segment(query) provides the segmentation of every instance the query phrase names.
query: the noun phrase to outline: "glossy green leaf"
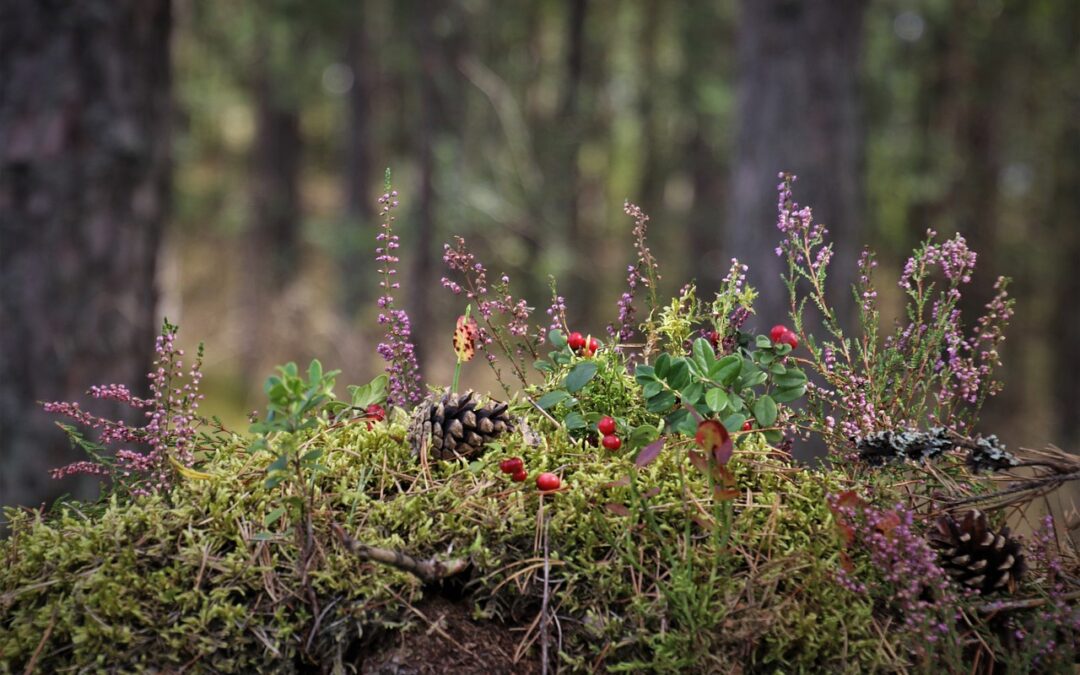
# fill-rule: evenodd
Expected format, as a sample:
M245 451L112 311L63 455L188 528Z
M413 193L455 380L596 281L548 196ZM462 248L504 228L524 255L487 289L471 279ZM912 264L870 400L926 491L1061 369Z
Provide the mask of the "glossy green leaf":
M575 393L580 390L596 375L598 367L596 363L592 361L584 361L577 364L566 377L564 382L564 386L567 391L571 393Z
M722 410L728 405L729 401L727 393L723 390L719 388L710 388L705 395L705 402L711 411L718 412Z
M759 426L764 427L770 427L776 422L778 412L776 404L772 398L768 395L763 395L756 400L753 406L753 414Z
M538 407L545 410L549 410L560 403L570 398L570 394L562 390L554 390L544 395L536 402Z

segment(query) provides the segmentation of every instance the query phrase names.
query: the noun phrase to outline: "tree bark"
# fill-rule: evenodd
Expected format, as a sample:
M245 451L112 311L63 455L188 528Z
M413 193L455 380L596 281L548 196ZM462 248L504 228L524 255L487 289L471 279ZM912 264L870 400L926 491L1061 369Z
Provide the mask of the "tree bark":
M169 43L171 16L169 0L97 0L72 3L49 0L9 0L0 10L0 329L0 504L36 504L67 492L89 497L94 482L51 481L47 470L85 457L70 445L37 401L80 400L90 385L117 382L144 392L156 328L155 270L160 236L168 202L170 89ZM94 412L131 419L133 410L94 404Z
M255 114L255 132L250 159L251 220L248 225L247 236L243 310L245 326L241 363L242 376L249 384L261 376L260 362L268 332L263 325L271 315L267 309L295 277L300 259L301 207L299 189L302 154L299 104L279 83L281 75L272 68L274 44L263 36L255 47L251 92Z
M786 321L789 300L779 278L787 266L773 253L780 236L775 228L777 172L787 171L797 174L796 197L800 203L812 206L817 220L829 227L836 254L831 268L829 289L843 325L850 325L851 305L850 285L854 277L863 209L863 190L860 182L863 146L859 109L859 57L865 0L742 0L738 52L738 133L732 183L727 239L734 254L750 266L750 280L761 290L754 322L758 329Z
M354 76L353 84L348 96L347 137L345 184L347 228L359 228L359 232L370 233L373 228L377 186L376 182L377 169L374 164L375 146L373 113L376 95L377 79L373 62L374 56L367 25L365 8L360 6L347 36L346 61ZM357 230L342 235L346 245L341 273L343 283L341 308L349 319L356 316L366 304L374 299L369 289L373 288L372 272L366 260L357 260L357 256L367 248L357 244ZM373 233L367 238L374 239Z

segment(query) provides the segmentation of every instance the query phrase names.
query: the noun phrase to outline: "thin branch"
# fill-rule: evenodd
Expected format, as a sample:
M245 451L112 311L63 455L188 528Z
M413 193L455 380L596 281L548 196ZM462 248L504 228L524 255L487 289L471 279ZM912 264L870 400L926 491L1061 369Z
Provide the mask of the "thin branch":
M982 614L992 614L1003 611L1008 611L1024 609L1029 609L1041 606L1047 603L1051 599L1047 598L1031 598L1020 600L988 603L978 607L978 611ZM1059 596L1058 600L1065 601L1080 598L1080 590Z
M347 534L337 523L330 525L336 534L350 552L364 559L394 567L410 573L427 583L449 578L465 571L469 565L469 560L457 558L444 561L435 559L421 560L402 552L366 545Z

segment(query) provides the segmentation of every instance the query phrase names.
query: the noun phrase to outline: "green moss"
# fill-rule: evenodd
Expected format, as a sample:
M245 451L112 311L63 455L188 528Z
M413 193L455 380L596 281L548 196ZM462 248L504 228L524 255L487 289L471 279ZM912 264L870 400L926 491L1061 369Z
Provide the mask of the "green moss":
M344 551L329 527L337 522L363 543L402 550L418 557L470 557L474 564L469 596L477 616L533 624L543 592L541 508L551 560L551 605L561 622L563 663L571 670L706 671L751 667L789 671L867 671L881 667L881 637L873 633L872 606L833 583L840 548L824 494L841 486L840 475L797 469L771 457L752 434L731 463L741 496L733 502L730 539L724 543L706 481L691 468L680 448L670 448L648 468L635 471L629 458L587 448L550 429L538 446L528 446L518 434L470 466L443 463L424 476L413 460L400 425L381 425L370 431L358 425L309 432L297 442L324 448L325 471L317 476L314 521L317 546L309 574L322 615L316 636L308 635L316 622L298 570L298 551L287 516L264 531L263 520L282 500L281 488L264 490L262 469L273 459L269 452L247 453L245 439L225 441L202 468L215 479L185 482L166 495L93 506L69 505L49 516L9 510L12 537L0 543L0 670L20 670L40 646L37 665L46 672L75 666L173 669L188 665L215 671L287 670L307 659L329 663L361 648L379 631L398 630L412 620L403 603L419 601L426 589L406 572L364 561ZM541 499L531 482L513 483L498 471L497 461L508 454L522 455L531 475L547 469L562 474L566 490ZM632 473L642 500L635 500L624 478Z

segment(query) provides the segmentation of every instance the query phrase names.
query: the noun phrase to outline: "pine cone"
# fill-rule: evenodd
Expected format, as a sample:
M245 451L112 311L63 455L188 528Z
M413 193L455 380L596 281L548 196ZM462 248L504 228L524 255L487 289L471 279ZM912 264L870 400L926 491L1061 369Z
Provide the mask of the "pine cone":
M1012 592L1024 570L1024 561L1019 542L1012 538L1006 526L996 533L988 527L985 514L977 510L969 510L959 521L947 513L937 520L935 529L929 534L928 541L937 550L942 566L958 583L986 594L1000 590Z
M408 440L415 454L419 457L426 445L428 457L440 460L451 460L457 458L469 458L481 455L485 445L513 427L512 422L507 412L507 403L490 402L481 405L476 401L474 392L470 391L463 394L453 394L446 392L441 395L427 398L414 411L407 435Z

